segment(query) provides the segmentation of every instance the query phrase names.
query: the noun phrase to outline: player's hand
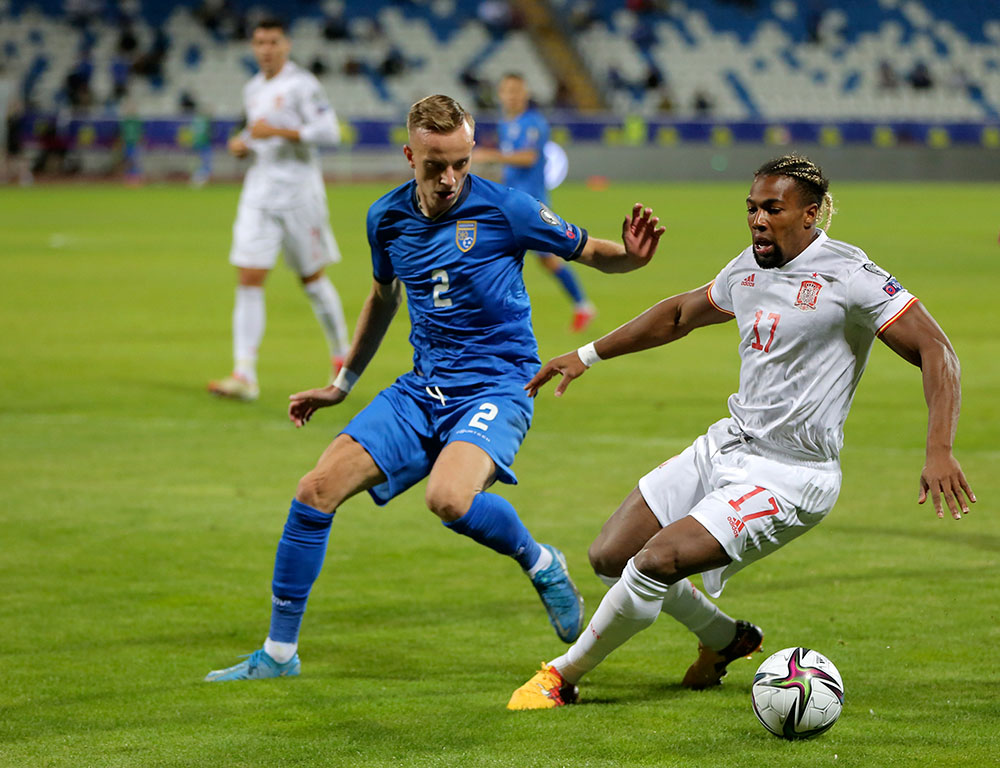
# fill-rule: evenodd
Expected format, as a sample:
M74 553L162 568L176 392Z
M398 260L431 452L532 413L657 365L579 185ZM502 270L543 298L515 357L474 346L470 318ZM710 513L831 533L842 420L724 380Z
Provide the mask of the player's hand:
M524 387L530 397L536 397L540 387L546 383L558 374L562 374L562 379L557 386L554 393L556 397L561 397L566 390L570 382L583 374L587 369L576 350L549 360Z
M272 125L264 119L259 119L251 125L250 132L251 138L258 139L265 139L276 135L274 126Z
M976 497L967 481L959 463L949 451L935 455L928 454L920 479L920 491L918 503L923 504L929 495L939 518L943 518L945 503L953 518L957 520L969 512L969 503L976 503Z
M298 427L302 427L307 423L315 412L321 408L331 406L342 402L348 394L336 386L331 386L303 391L289 396L290 403L288 409L289 419Z
M653 216L652 208L646 208L640 203L635 203L630 216L624 219L622 229L622 240L627 253L631 257L636 268L644 266L651 260L657 248L660 239L666 228L658 226L660 218Z
M245 157L250 151L249 147L243 139L238 136L234 136L229 139L227 147L230 154L238 158Z

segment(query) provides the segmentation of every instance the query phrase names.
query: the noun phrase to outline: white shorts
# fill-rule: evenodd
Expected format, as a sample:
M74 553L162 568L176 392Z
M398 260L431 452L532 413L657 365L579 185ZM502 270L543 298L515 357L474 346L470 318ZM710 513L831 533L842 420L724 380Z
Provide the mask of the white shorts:
M319 199L297 208L271 210L239 205L233 228L233 240L229 260L234 266L261 269L274 269L279 251L283 251L287 264L303 278L314 274L327 264L340 261L340 253L329 222L329 215L325 200Z
M764 557L818 524L833 507L840 491L841 473L838 462L810 463L765 454L752 442L742 443L736 437L739 433L732 419L726 418L714 424L690 446L640 479L638 487L647 504L663 527L688 515L693 516L718 540L732 561L729 565L702 573L705 590L714 597L719 597L728 578L747 565Z

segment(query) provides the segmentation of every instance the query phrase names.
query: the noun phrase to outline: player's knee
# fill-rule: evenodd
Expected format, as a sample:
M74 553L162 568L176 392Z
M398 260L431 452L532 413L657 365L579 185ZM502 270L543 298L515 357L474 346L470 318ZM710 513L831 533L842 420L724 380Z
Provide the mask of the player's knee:
M335 492L326 481L322 473L312 470L302 477L297 487L295 496L298 501L302 503L324 512L333 512L338 505L340 500Z
M463 516L470 509L472 499L465 493L444 485L433 485L429 484L424 498L428 508L444 522L452 522Z
M675 546L668 542L659 542L656 546L646 546L636 554L634 560L636 568L644 575L661 582L671 584L677 580L680 572L680 554Z
M588 555L591 566L597 575L603 577L620 577L628 558L624 560L608 547L602 538L598 537L591 545L588 551Z

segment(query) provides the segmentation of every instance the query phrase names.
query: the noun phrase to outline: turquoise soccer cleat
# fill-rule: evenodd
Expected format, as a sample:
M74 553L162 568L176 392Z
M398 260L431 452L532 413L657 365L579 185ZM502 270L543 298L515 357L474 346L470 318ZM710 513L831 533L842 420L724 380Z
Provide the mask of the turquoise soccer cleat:
M253 680L270 678L295 676L299 675L301 666L298 654L294 655L287 663L279 664L262 649L258 649L244 658L240 663L226 669L212 671L204 678L204 682L216 682L242 680Z
M548 613L550 621L560 639L567 643L571 643L582 633L584 614L584 600L570 578L563 553L548 544L540 544L552 554L553 560L551 564L533 577L532 582Z

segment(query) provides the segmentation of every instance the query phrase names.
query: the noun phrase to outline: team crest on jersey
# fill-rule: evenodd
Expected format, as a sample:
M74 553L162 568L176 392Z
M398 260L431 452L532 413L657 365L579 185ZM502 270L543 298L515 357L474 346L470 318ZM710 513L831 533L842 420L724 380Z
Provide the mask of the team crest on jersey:
M821 284L812 280L805 280L801 283L794 306L805 311L815 310L818 296L822 287Z
M475 245L477 234L477 221L466 220L456 222L456 243L458 247L463 253L469 251Z

